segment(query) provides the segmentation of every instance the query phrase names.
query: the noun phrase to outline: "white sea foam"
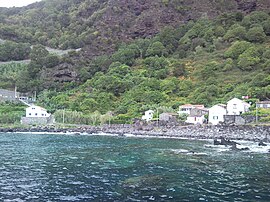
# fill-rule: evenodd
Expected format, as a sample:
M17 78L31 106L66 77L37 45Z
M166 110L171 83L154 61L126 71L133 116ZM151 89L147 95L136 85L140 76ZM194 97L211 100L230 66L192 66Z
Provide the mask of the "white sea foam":
M207 155L207 153L201 152L197 152L191 151L184 149L171 149L169 150L176 154L182 154L199 156L203 155Z
M45 134L60 135L74 135L79 133L76 132L9 132L9 133L24 134L37 134L37 135L41 134Z
M263 153L269 153L270 151L270 145L269 143L265 144L268 146L260 146L259 147L258 142L244 141L237 141L238 145L237 143L236 148L240 150L243 149L248 148L248 150L243 150L243 152ZM229 151L231 150L231 146L220 145L216 145L206 144L203 146L206 148L210 148L216 150L218 152L224 152Z

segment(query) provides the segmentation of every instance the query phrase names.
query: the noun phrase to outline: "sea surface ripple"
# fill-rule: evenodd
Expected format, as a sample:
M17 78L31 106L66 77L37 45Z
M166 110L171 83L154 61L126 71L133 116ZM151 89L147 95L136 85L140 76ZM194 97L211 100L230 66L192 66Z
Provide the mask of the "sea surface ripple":
M207 147L212 142L206 141L171 139L120 137L89 135L81 135L37 134L10 134L1 133L0 138L0 201L9 202L38 201L215 201L219 202L232 201L257 201L270 202L270 154L259 149L254 143L243 142L254 149L249 152L241 151L232 151L227 148Z

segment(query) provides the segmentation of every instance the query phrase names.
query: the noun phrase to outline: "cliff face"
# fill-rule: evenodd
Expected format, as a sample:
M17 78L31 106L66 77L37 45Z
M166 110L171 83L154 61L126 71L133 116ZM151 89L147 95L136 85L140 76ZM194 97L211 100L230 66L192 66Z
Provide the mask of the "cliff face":
M195 20L202 17L214 18L223 13L238 12L248 13L257 10L266 10L270 8L270 2L266 0L229 0L225 1L221 0L202 0L198 1L182 0L159 0L155 1L147 0L111 0L107 1L104 1L101 7L99 7L100 15L96 19L91 26L96 31L97 35L95 39L89 45L85 46L83 56L87 58L99 55L101 52L109 53L114 50L116 43L119 43L132 40L138 38L149 38L155 35L166 26L175 26L186 23L191 20ZM95 13L92 9L79 12L79 16L83 16L84 19L88 19Z
M180 1L176 0L161 0L157 1L143 0L109 0L100 19L96 20L93 25L96 29L100 30L102 34L107 35L109 30L121 39L127 39L139 37L150 37L154 35L167 25L174 26L191 20L195 20L203 16L206 17L213 18L220 14L239 11L239 12L248 13L255 10L260 10L269 9L270 3L269 1L261 0L229 0L225 1L221 0L206 0L194 1L184 0Z

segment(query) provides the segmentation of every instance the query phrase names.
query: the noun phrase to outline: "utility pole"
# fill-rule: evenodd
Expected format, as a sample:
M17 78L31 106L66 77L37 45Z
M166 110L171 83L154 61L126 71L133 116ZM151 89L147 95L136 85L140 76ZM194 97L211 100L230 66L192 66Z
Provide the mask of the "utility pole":
M157 107L157 124L159 128L159 112Z
M15 91L14 89L15 93L14 91L15 95L14 94L15 98L16 100L17 98L17 88L15 84Z
M36 98L37 94L36 96L36 91L34 91L34 100L32 101L36 102Z
M258 121L258 110L257 101L256 104L256 124Z
M111 120L111 113L109 113L109 127L111 126L111 122L110 124Z
M63 125L65 122L65 107L63 110Z

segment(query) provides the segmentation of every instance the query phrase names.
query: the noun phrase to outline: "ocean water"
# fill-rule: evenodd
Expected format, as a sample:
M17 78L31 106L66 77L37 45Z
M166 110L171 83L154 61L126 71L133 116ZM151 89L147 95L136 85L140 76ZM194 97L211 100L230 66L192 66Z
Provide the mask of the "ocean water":
M0 201L10 202L33 201L216 201L241 201L245 202L252 201L270 201L270 154L268 150L270 146L262 148L251 142L240 142L244 145L250 147L251 151L232 151L225 147L213 147L211 141L147 138L120 137L89 135L33 134L2 134L0 136Z

